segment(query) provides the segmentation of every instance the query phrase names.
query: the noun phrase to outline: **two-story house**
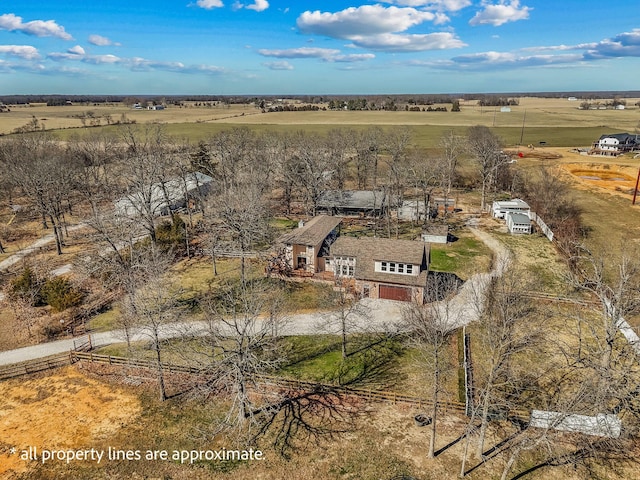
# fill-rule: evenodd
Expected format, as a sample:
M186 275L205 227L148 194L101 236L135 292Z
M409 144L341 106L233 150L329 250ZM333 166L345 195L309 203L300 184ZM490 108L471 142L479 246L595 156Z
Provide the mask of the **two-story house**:
M619 133L615 134L610 134L602 135L593 145L590 153L595 154L616 156L628 152L636 150L640 147L640 142L638 139L638 135L626 133Z
M325 271L325 258L329 256L329 247L337 237L339 225L342 219L338 217L319 215L306 222L301 222L298 228L280 237L277 242L282 248L286 270L295 273L311 275Z
M326 269L333 272L336 280L352 280L356 291L364 297L409 301L424 302L430 259L430 251L429 244L419 241L363 237L340 237L330 246L330 256L326 261Z

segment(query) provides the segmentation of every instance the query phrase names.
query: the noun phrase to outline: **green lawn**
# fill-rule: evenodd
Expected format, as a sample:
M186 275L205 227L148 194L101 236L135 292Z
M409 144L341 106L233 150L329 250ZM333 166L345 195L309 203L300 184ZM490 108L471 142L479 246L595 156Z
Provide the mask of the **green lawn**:
M434 271L451 272L456 274L463 279L467 279L473 274L488 270L491 260L492 252L484 243L474 237L468 232L462 231L459 235L458 239L454 242L445 245L441 244L431 244L431 262L430 269Z
M622 128L614 126L604 125L600 126L570 126L558 127L532 126L525 129L523 134L521 127L509 126L497 126L491 128L503 141L507 146L520 144L521 134L523 145L533 144L538 147L540 141L546 142L547 146L555 147L564 146L587 146L602 135ZM324 135L336 128L349 128L355 131L361 131L373 126L369 124L342 124L338 125L314 124L281 125L271 124L241 124L219 123L172 123L166 125L166 131L169 135L194 142L207 139L222 131L227 131L234 128L245 127L259 133L273 133L282 134L297 131L302 131L309 134ZM461 135L466 134L468 126L456 125L409 125L412 136L412 145L421 148L429 148L435 146L445 132L452 131ZM67 141L72 135L86 134L96 129L87 130L70 129L54 131L56 135ZM400 126L391 124L377 125L387 131ZM115 133L117 127L98 127Z

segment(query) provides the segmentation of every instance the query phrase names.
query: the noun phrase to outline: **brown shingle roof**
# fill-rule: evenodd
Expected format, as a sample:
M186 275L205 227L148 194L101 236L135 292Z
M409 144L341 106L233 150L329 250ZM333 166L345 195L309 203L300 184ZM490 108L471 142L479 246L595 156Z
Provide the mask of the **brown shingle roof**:
M315 246L322 242L341 222L342 218L333 216L319 215L308 221L305 225L279 237L278 242L290 245L300 245Z
M339 237L331 246L331 256L350 256L356 258L355 278L362 280L367 280L406 285L425 285L428 270L429 244L419 241L363 237L358 238L352 237ZM375 261L386 261L409 264L419 265L422 270L418 276L407 275L391 273L375 272Z

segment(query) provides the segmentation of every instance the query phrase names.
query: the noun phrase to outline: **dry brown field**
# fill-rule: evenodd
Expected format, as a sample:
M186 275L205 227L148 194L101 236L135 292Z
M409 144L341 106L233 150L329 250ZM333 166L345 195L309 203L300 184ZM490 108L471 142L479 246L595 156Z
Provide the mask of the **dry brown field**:
M100 125L107 125L106 116L112 124L121 120L123 114L131 121L138 123L192 124L197 123L247 125L326 125L330 126L349 125L402 125L415 126L426 125L459 127L473 125L483 125L500 128L530 127L607 127L632 132L640 121L640 109L635 105L639 99L633 98L625 99L628 107L624 110L578 110L581 101L527 97L521 97L517 106L512 106L510 112L501 112L499 107L481 107L474 101L462 101L460 112L408 112L403 109L394 112L384 111L328 111L263 113L253 105L218 105L210 107L196 107L193 103L183 107L169 106L163 111L137 110L120 105L109 106L79 105L48 107L43 104L12 106L9 113L0 113L0 134L7 134L31 121L35 118L48 129L81 128L92 123L92 118L86 117L84 125L80 117L93 111L93 118L100 120ZM450 104L435 105L449 108Z
M465 418L452 411L443 411L439 422L438 455L433 461L425 457L429 434L426 427L417 427L412 418L423 411L419 407L401 404L361 402L353 399L352 407L360 412L352 424L341 433L298 445L300 449L293 457L283 457L266 439L258 446L264 453L264 461L234 462L205 462L192 466L170 461L107 460L106 455L99 465L94 461L52 461L45 465L38 461L20 460L21 451L35 446L40 455L43 449L92 449L105 452L109 449L145 451L149 450L244 448L227 442L223 436L205 438L206 424L194 429L197 420L204 422L214 418L216 405L209 402L175 400L159 403L152 394L153 385L139 378L134 386L124 384L121 376L105 371L94 372L87 366L83 371L71 366L42 377L23 378L0 383L0 394L6 400L0 410L0 479L54 480L84 478L118 480L168 478L176 480L233 479L243 480L318 479L364 480L406 478L452 480L457 479L464 442L459 441L466 424ZM499 478L503 462L499 459L482 463L473 458L468 465L472 470L465 478L472 480ZM551 478L574 480L584 477L571 467L555 467L534 472L526 477L532 480ZM487 440L487 448L498 444L504 432L490 430ZM524 466L536 465L533 457Z
M10 105L10 112L0 113L0 134L9 134L17 128L22 127L35 118L48 130L57 129L76 129L92 125L93 119L100 125L113 124L124 120L122 116L126 116L126 120L142 124L149 123L199 123L221 121L225 121L245 115L251 115L260 112L253 105L219 105L208 107L198 107L191 105L183 108L175 106L169 106L164 110L133 109L122 105L88 105L76 104L69 106L48 106L44 104ZM81 117L85 117L84 124Z
M578 125L585 127L609 126L632 131L640 121L640 110L635 104L639 99L627 99L628 108L624 110L579 110L580 101L569 101L565 99L552 99L526 97L520 98L519 105L511 107L511 112L501 112L499 107L480 107L476 101L461 102L461 112L353 111L285 112L263 114L233 119L233 123L242 124L268 124L291 125L307 124L336 125L344 124L353 125L430 125L455 126L484 125L494 127L521 127L524 120L526 127L574 127ZM450 109L450 104L434 105L434 107L443 106ZM225 120L216 120L218 124Z

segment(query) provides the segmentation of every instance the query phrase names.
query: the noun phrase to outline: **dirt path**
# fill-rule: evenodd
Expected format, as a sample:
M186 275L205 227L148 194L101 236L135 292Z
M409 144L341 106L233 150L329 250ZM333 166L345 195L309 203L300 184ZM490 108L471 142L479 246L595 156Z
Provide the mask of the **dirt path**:
M476 274L464 283L456 296L449 301L440 302L437 306L440 310L440 318L449 318L452 327L458 328L478 320L484 307L485 292L493 278L501 276L508 268L511 263L511 255L504 245L487 233L474 226L477 220L472 218L468 226L473 235L484 243L494 252L493 267L490 272Z
M51 243L55 240L55 235L52 233L44 236L27 247L13 254L4 260L0 262L0 271L4 271L20 261L26 256ZM87 224L82 223L67 227L67 231L74 231L85 227Z

